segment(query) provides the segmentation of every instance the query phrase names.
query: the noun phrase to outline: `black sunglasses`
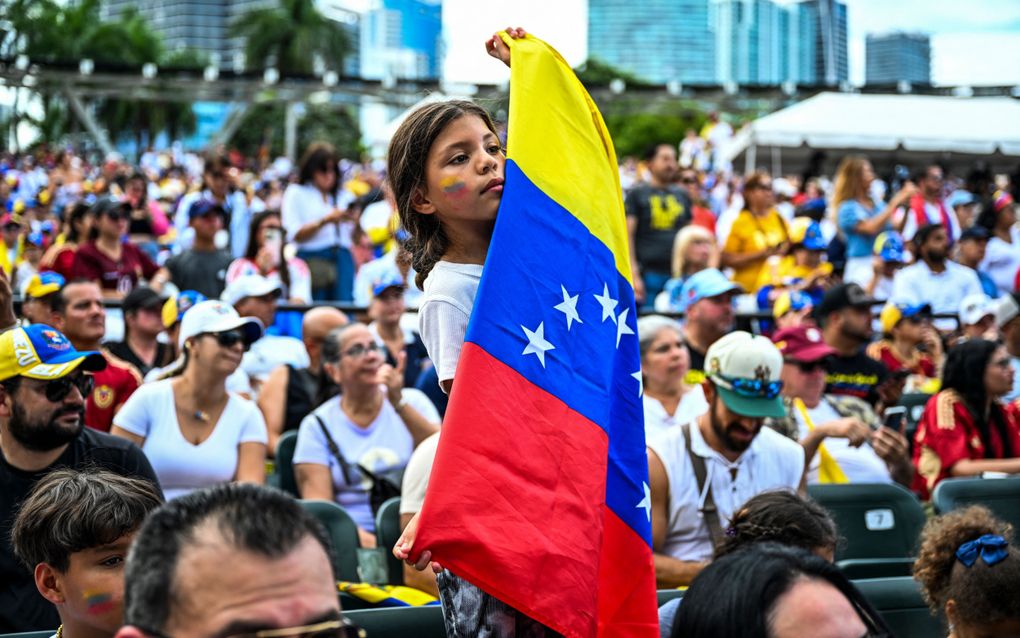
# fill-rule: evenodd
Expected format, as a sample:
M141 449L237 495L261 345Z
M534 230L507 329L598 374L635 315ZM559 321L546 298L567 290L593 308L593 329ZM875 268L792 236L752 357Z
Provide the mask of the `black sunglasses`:
M823 361L819 360L811 362L806 362L790 359L786 359L787 362L796 366L801 373L809 374L825 367Z
M217 343L222 347L226 348L230 348L239 343L243 344L245 349L247 350L248 346L244 336L239 331L233 330L229 331L216 333L205 333L206 336L210 336L216 339Z
M55 403L61 403L70 393L73 388L77 388L83 399L87 399L93 388L93 376L85 374L80 374L74 377L67 376L47 381L45 385L35 388L44 394L48 401ZM13 384L5 382L4 385L8 392L13 392L14 388Z
M110 220L116 222L125 219L129 219L129 213L118 209L116 210L111 210L104 213Z

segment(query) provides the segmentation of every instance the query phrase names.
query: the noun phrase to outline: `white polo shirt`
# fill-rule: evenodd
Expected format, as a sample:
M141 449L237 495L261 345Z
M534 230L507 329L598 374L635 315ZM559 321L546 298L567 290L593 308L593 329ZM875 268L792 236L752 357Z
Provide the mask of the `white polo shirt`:
M976 271L949 260L945 263L946 269L939 273L933 272L924 261L919 261L898 271L895 275L890 300L896 303L906 303L910 304L929 303L936 314L958 312L962 300L969 295L984 293ZM941 319L934 323L939 329L948 330L956 327L956 321L949 319Z
M730 462L706 443L695 420L690 426L693 453L706 460L706 483L710 486L723 530L727 527L732 516L748 499L764 491L776 489L796 490L800 484L804 467L804 453L801 446L767 427L763 427L750 446L735 462ZM684 561L705 561L712 557L713 549L708 528L700 511L705 495L698 492L696 479L686 451L682 427L676 427L649 442L648 447L658 456L666 470L669 486L668 530L662 553Z

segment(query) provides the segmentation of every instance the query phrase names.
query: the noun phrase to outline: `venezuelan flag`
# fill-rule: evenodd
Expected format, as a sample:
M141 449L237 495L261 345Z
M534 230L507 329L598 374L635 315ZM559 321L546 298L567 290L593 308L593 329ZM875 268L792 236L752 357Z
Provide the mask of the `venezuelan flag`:
M553 629L568 636L658 636L636 315L615 151L599 111L570 68L554 49L534 36L515 41L503 34L512 54L508 153L505 189L460 360L415 547L431 549L436 560L461 577Z

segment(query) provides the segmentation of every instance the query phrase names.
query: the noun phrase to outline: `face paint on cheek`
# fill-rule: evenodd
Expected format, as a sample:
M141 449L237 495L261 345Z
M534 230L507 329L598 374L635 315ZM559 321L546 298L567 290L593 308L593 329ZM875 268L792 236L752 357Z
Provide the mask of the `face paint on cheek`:
M113 600L111 593L92 590L86 590L83 595L86 603L86 612L93 615L106 614L113 610L115 606Z
M453 195L463 195L466 189L466 184L456 177L452 176L444 177L440 182L440 186L446 194Z

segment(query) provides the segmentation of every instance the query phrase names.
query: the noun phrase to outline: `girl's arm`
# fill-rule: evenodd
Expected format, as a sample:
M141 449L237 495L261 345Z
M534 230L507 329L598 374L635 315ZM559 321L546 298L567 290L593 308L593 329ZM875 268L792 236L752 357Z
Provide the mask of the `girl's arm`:
M510 56L510 49L497 33L491 36L485 43L486 49L489 55L500 60L509 68L511 63ZM514 39L521 39L527 36L526 31L522 28L507 27L506 32Z
M140 448L144 445L146 438L132 433L116 425L113 425L110 430L110 434L130 441Z

